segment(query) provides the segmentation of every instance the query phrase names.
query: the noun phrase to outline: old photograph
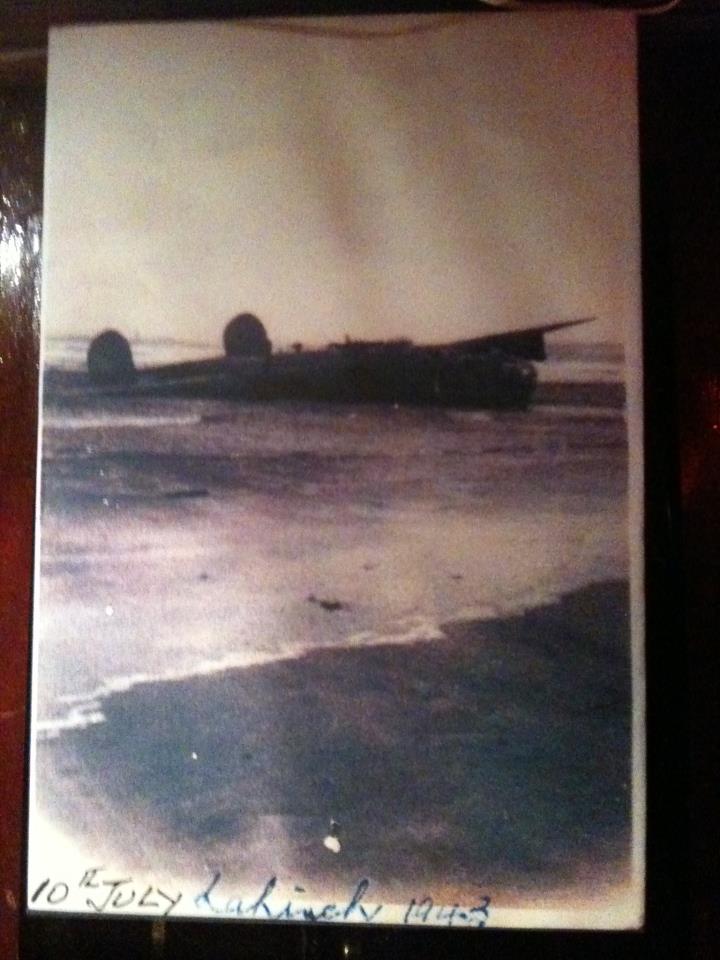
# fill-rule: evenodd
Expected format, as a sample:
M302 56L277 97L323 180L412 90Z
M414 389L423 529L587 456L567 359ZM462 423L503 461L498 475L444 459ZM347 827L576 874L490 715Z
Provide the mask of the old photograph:
M631 15L579 12L264 20L67 27L50 32L43 253L41 409L34 604L27 899L30 911L209 919L460 927L632 928L642 924L644 875L642 483L639 221L634 27Z

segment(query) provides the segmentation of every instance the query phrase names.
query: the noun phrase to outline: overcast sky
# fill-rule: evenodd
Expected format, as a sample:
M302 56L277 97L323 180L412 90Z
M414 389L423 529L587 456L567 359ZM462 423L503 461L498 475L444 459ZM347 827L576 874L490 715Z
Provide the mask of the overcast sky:
M332 37L260 30L242 23L66 27L51 34L47 128L44 323L47 334L93 334L112 326L131 336L218 342L226 319L243 310L259 314L275 344L320 343L343 337L409 336L418 341L441 341L578 316L596 315L600 321L570 336L619 340L639 314L637 149L633 19L626 14L568 12L470 16L430 32L378 39ZM344 29L367 22L341 21Z

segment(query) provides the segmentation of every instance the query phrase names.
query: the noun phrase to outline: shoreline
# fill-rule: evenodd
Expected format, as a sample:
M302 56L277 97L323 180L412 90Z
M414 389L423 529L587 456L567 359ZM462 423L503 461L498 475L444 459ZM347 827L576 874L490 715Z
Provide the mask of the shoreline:
M38 809L66 833L90 840L101 856L118 856L124 866L143 869L156 864L179 874L216 868L239 880L282 872L317 888L340 886L350 877L367 876L393 896L413 885L465 889L481 882L523 899L601 880L621 884L628 880L630 857L630 639L626 582L594 583L555 602L506 619L455 622L442 626L446 638L403 644L314 649L294 658L178 680L142 684L104 698L105 723L70 731L37 745ZM342 852L334 856L322 843L331 819L338 821Z

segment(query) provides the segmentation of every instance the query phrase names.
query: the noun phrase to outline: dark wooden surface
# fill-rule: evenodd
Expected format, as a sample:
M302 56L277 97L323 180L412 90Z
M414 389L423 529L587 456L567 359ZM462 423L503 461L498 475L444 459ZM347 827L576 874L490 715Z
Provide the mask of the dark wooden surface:
M43 87L24 86L13 89L0 87L0 245L11 235L22 238L22 258L19 273L0 272L0 958L12 958L16 947L19 908L24 800L24 754L31 571L37 401L37 288L39 280L39 257L32 240L39 228L42 199L42 157L44 110Z
M720 13L716 2L695 0L666 15L640 21L640 88L642 155L644 313L646 361L646 406L649 731L649 892L647 929L641 936L590 939L565 935L518 936L500 934L483 940L483 951L494 957L593 956L712 957L720 939L714 895L717 890L719 833L715 799L718 776L717 656L720 565L720 321ZM20 282L0 282L0 960L18 956L22 881L27 671L32 558L37 372L37 259L29 240ZM148 16L171 17L228 12L229 4L110 2L14 2L0 6L0 229L24 228L40 210L46 29L49 22ZM399 941L380 931L368 931L369 941L344 940L340 931L263 932L241 950L227 927L209 936L201 925L170 925L164 935L142 924L111 928L69 920L36 926L24 939L26 957L342 956L348 942L353 956L449 956L447 943L434 936ZM453 955L462 956L473 941L460 937L452 942ZM245 11L268 11L259 0ZM295 12L310 9L296 0Z

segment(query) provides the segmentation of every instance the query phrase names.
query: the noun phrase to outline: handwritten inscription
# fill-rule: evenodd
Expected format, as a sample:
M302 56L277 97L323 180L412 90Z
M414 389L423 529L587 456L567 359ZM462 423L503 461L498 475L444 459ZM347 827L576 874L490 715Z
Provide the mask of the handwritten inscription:
M347 902L331 902L310 906L304 905L297 896L307 894L304 888L295 885L292 897L283 896L278 889L277 877L270 877L257 897L222 897L218 891L222 873L216 872L205 890L196 896L194 902L199 911L217 915L277 920L297 920L315 922L351 922L355 923L398 922L386 916L387 910L384 904L369 905L366 897L370 884L368 879L359 880ZM451 905L437 904L430 895L418 899L412 898L405 909L400 922L406 925L432 925L484 927L489 919L490 896L482 896L478 904L468 907L456 903Z
M30 906L36 909L63 909L75 911L83 908L98 914L119 913L168 917L174 912L184 916L207 915L259 920L371 924L376 922L409 925L485 927L489 919L490 896L483 896L472 906L438 903L429 895L413 898L406 905L371 903L370 880L364 878L357 882L346 899L335 902L319 902L301 886L293 885L291 894L284 893L275 875L253 894L240 896L221 894L222 874L216 871L205 888L189 898L181 890L165 889L157 884L138 883L132 877L115 875L103 867L91 867L75 883L49 877L42 880L30 894Z
M352 896L346 904L327 903L319 907L302 906L291 898L279 906L277 900L286 898L273 897L277 884L277 878L273 877L268 880L259 897L242 899L237 897L222 899L215 895L215 891L221 880L221 874L217 872L208 887L195 898L195 905L200 909L205 908L215 914L229 915L248 918L261 918L277 920L334 921L354 921L359 920L370 923L376 919L382 909L382 904L369 908L363 903L369 884L369 880L362 880L358 883ZM304 894L306 890L295 885L294 893Z
M431 923L435 925L484 927L489 919L489 908L491 900L489 896L483 896L480 903L471 907L463 907L456 903L450 906L446 905L436 905L431 896L426 896L418 902L413 898L407 908L404 919L405 924Z
M96 913L127 912L131 907L139 913L147 912L152 915L169 916L182 899L182 892L170 893L154 885L136 885L131 877L124 878L100 876L105 873L103 866L87 869L75 887L82 892L93 891L92 895L85 895L85 906ZM71 893L71 886L62 880L54 882L49 878L45 878L38 886L30 897L30 903L39 907L45 905L56 906L67 900Z

